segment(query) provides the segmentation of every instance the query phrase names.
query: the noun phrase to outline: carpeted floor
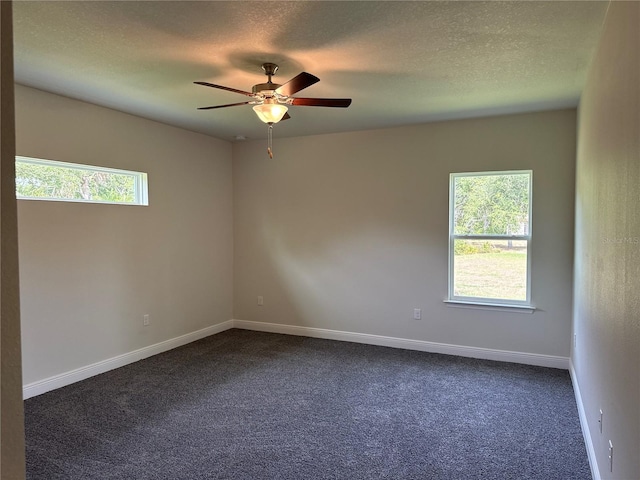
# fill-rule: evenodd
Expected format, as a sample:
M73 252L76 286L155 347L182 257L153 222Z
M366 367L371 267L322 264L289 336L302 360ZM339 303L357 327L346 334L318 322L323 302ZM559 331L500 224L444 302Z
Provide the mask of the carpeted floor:
M236 330L230 330L186 346L25 401L28 480L153 479L346 479L506 480L511 479L567 480L591 478L570 379L566 371L318 339Z

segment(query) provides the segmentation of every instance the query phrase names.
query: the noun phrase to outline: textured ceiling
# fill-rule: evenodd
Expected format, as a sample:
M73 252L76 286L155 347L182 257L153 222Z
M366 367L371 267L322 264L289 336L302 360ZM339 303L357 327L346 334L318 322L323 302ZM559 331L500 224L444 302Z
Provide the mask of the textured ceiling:
M281 67L274 81L281 83L306 70L322 80L297 95L308 97L353 97L350 108L290 107L291 119L276 126L275 136L293 136L394 126L445 119L576 106L598 37L608 2L591 1L393 2L364 1L334 2L314 1L261 2L81 1L14 1L15 70L16 82L229 140L238 135L263 139L267 130L248 106L197 112L196 107L247 101L242 95L192 84L197 79L249 91L252 85L267 81L259 65L274 61Z

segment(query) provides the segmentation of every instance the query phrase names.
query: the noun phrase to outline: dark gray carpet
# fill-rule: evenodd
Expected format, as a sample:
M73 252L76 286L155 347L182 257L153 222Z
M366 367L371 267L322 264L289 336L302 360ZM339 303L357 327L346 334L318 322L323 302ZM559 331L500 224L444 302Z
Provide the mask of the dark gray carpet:
M570 379L566 371L317 339L235 330L229 331L25 401L28 480L148 479L395 479L484 479L525 479L558 480L591 478Z

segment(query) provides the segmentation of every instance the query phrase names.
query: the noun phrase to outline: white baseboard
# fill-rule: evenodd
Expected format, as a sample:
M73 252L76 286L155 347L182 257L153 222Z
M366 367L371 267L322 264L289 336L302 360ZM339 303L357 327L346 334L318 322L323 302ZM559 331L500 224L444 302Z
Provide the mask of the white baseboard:
M259 322L234 319L152 345L67 372L28 384L23 386L23 398L27 399L129 364L232 328L251 330L344 341L382 346L484 359L565 369L569 369L569 358L563 357L517 352L447 344L409 339L317 328Z
M178 347L220 332L233 328L233 320L229 320L222 323L211 326L130 352L70 371L28 384L23 386L23 398L25 399L45 393L111 370Z
M526 353L440 343L400 338L316 328L241 320L233 319L234 328L328 339L421 351L508 362L557 368L567 370L569 366L569 357L564 357Z
M586 412L584 406L575 370L572 361L570 361L569 371L573 386L582 431L591 470L593 480L601 480L601 478L591 434L587 420Z

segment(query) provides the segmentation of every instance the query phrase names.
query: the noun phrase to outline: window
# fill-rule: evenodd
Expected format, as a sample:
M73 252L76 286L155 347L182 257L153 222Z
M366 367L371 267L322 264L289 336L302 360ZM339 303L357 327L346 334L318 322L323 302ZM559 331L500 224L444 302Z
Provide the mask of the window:
M449 301L457 302L498 305L530 306L530 264L532 171L506 171L502 172L456 173L450 175L449 286Z
M16 198L21 199L121 204L140 205L148 205L147 184L147 177L146 173L100 167L32 158L17 156L16 161Z

